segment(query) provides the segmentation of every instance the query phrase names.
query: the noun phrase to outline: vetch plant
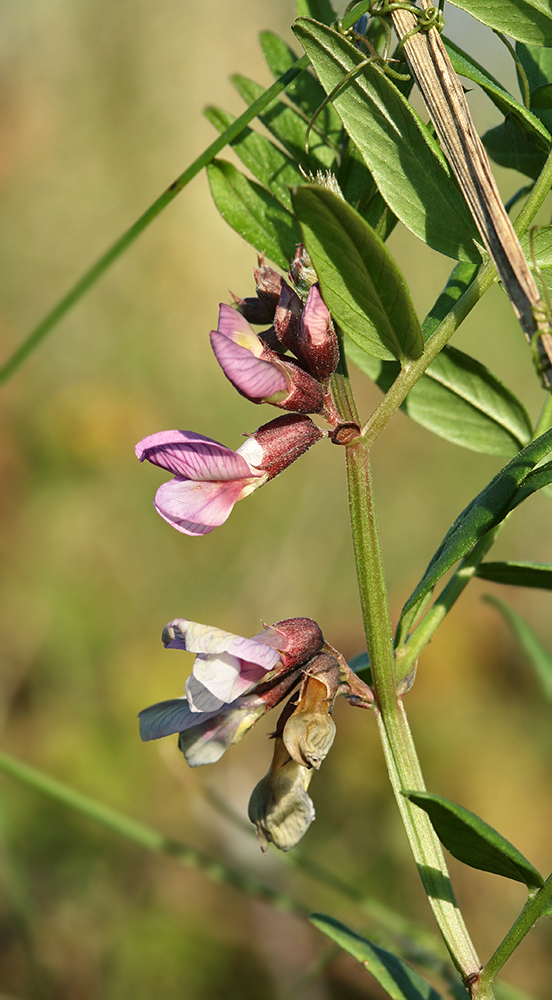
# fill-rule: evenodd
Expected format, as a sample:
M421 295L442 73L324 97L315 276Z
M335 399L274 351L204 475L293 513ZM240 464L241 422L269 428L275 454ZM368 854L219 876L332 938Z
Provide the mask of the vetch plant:
M343 448L352 538L367 648L350 665L323 634L324 624L299 616L269 625L251 639L177 617L163 631L164 646L196 653L192 672L180 694L140 711L140 734L145 741L174 736L189 766L215 764L267 712L281 706L273 731L273 763L252 791L248 812L262 849L291 850L308 832L315 815L309 784L337 739L333 713L337 696L372 712L365 723L377 726L391 786L424 890L449 954L450 966L438 965L439 985L429 983L422 957L412 966L405 936L393 954L325 914L311 917L316 927L360 961L394 1000L453 997L486 1000L507 996L496 976L538 919L552 914L552 875L546 878L503 835L464 806L427 791L405 711L405 699L424 663L424 649L474 577L530 588L552 589L552 564L486 559L507 518L531 496L552 486L552 332L547 289L552 267L552 226L530 229L552 186L552 11L531 0L454 1L493 30L507 35L521 87L519 99L443 33L447 15L425 1L353 0L341 20L327 0L298 0L294 31L302 56L270 32L262 35L263 53L276 81L268 91L241 75L233 81L249 108L238 120L212 106L206 115L221 135L94 268L93 280L204 165L214 201L224 219L258 253L253 293L220 305L210 344L223 374L246 401L286 410L251 433L236 451L194 431L174 430L151 433L136 445L136 455L173 475L157 489L154 504L161 517L183 535L200 537L225 524L236 502L247 498L318 444ZM458 515L429 559L392 630L373 492L370 452L398 409L453 445L504 459L504 465ZM515 394L485 364L448 343L488 289L499 280L511 302L535 370L535 395L546 393L536 426ZM482 963L454 895L443 847L463 864L523 883L528 893L523 910L489 959ZM385 244L398 225L453 262L449 280L426 317L420 322L405 278ZM535 665L546 697L552 697L552 659L523 620L500 599L492 598ZM459 77L483 89L505 120L478 139ZM91 272L4 366L6 379L92 281ZM382 390L382 398L372 413L359 413L349 378L349 361ZM504 207L487 157L524 172L529 181ZM428 120L416 113L409 99L415 81L427 108ZM248 173L216 155L229 143ZM16 765L9 772L33 783ZM174 537L174 545L202 544Z

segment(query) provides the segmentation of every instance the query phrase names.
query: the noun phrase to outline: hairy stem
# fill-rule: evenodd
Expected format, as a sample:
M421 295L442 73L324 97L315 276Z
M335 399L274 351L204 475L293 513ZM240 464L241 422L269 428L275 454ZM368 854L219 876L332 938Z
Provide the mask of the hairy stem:
M479 973L480 963L455 900L441 846L427 815L408 801L402 793L408 790L424 788L423 778L402 702L397 689L390 620L374 505L368 450L362 441L347 447L347 470L350 512L361 603L376 700L375 711L390 778L420 876L439 927L454 963L465 982Z

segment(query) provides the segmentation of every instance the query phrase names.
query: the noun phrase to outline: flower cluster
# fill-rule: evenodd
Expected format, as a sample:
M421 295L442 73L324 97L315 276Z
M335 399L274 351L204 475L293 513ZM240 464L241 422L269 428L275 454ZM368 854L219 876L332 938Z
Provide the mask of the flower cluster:
M285 851L297 843L314 818L314 809L307 790L313 771L319 768L333 743L335 730L332 713L336 696L343 695L353 706L370 707L373 699L372 692L351 670L338 652L328 646L317 623L309 619L295 618L278 622L250 639L183 619L171 621L162 633L165 647L191 651L197 654L183 696L155 704L139 713L140 731L143 741L179 733L179 747L190 767L214 763L266 713L292 694L279 719L274 734L274 754L270 770L253 791L249 806L249 817L256 827L261 847L265 852L270 842Z
M159 487L154 504L159 514L178 531L194 536L204 535L226 521L235 503L272 479L329 432L317 427L307 414L320 414L335 428L340 423L329 393L329 380L339 362L339 346L330 316L316 283L310 285L304 304L289 283L260 259L255 274L256 298L235 299L236 308L221 303L217 329L211 332L211 344L216 358L226 376L242 396L254 403L268 403L290 412L259 427L236 452L211 439L190 431L175 430L158 432L145 438L136 445L136 454L140 461L146 460L172 473L176 477ZM301 275L300 288L305 285L305 274L315 278L306 265L306 251L299 247L291 274ZM249 323L271 326L257 335Z

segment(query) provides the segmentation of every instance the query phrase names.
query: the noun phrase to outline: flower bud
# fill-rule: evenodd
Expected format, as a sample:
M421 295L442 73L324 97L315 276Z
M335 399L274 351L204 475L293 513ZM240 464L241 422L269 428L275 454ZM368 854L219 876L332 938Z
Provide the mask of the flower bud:
M285 349L297 355L298 351L298 337L300 326L300 317L303 307L300 298L287 283L283 281L281 291L274 316L274 329L276 336Z
M291 360L287 360L270 350L254 332L243 316L230 306L221 303L217 330L211 332L211 343L216 357L226 376L242 396L256 403L267 402L285 409L301 413L318 413L324 409L324 392L318 381Z
M299 243L297 250L290 268L290 275L300 296L305 297L311 287L318 279L310 257L304 245Z
M274 743L274 756L269 772L256 786L251 796L248 809L248 814L251 821L257 828L257 836L264 854L267 850L270 842L280 850L287 851L296 845L315 818L313 803L306 791L313 773L291 759L280 737L276 737Z
M301 317L298 338L298 343L300 355L307 365L308 369L315 378L322 383L326 382L336 369L339 361L339 345L329 312L322 298L318 284L314 284L310 289Z

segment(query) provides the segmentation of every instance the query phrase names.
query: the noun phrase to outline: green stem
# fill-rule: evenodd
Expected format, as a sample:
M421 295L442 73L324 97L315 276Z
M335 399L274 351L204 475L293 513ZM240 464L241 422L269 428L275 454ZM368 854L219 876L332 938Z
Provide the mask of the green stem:
M442 849L427 815L409 802L402 793L408 789L424 789L423 777L402 703L397 691L390 620L374 505L368 450L361 441L347 447L347 471L352 532L367 645L376 697L376 716L391 782L420 875L435 917L453 961L464 981L479 972L480 963L455 900Z
M256 879L210 858L207 854L167 837L155 830L133 819L78 792L66 785L5 753L0 752L0 770L26 786L82 814L147 849L154 852L171 855L187 866L201 869L213 880L231 885L247 893L266 900L282 911L308 918L309 911L293 898Z
M480 563L492 546L504 523L504 521L486 534L462 560L456 572L417 626L410 635L404 645L397 649L396 658L399 676L407 676L413 668L419 656L467 585L474 576Z
M413 668L419 656L467 585L477 573L477 569L508 520L508 515L502 522L486 534L462 560L458 568L436 600L404 643L399 645L396 650L396 659L399 677L407 676ZM552 394L548 392L537 423L532 434L532 440L536 439L552 426Z
M514 224L514 228L519 238L526 232L548 193L552 185L552 151L548 157L544 166Z
M479 269L473 281L436 329L420 358L405 365L381 402L362 429L362 434L367 444L371 445L388 423L413 387L483 295L496 279L496 269L491 261L486 261ZM548 158L523 207L516 220L514 227L520 238L529 227L552 185L552 152Z
M362 434L367 444L371 445L389 422L410 391L480 299L496 279L496 269L490 260L480 267L473 281L436 329L426 346L421 357L404 365L392 386L362 429Z
M552 874L535 895L529 899L517 920L505 937L485 967L480 977L480 982L485 985L491 985L498 973L536 921L543 913L552 900Z

